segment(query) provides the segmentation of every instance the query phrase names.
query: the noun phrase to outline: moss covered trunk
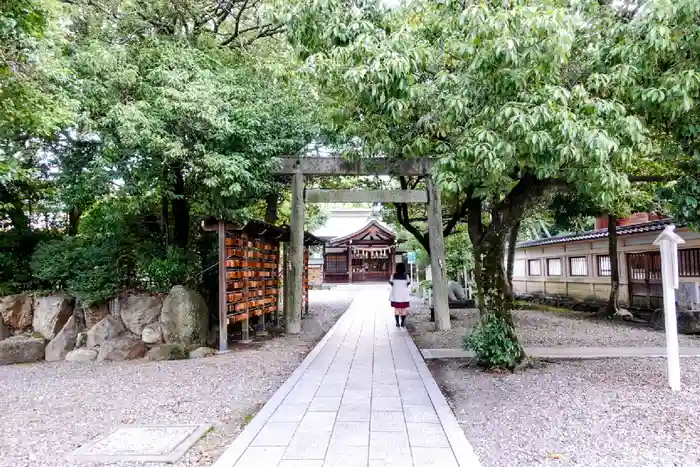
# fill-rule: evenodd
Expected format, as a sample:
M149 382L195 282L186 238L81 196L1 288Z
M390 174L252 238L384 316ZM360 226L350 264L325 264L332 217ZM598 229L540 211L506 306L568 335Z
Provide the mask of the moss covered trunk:
M525 354L517 338L511 312L514 307L514 301L513 296L504 262L506 258L506 242L510 229L492 229L491 234L484 236L478 249L479 257L475 257L475 262L481 266L476 269L475 279L480 293L482 315L480 321L466 340L466 347L475 352L478 365L488 368L513 368L523 361Z

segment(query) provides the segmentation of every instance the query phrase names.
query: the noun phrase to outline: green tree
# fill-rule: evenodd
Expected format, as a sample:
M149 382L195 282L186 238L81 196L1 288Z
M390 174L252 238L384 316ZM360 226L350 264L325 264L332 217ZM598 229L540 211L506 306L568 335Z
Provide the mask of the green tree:
M477 350L477 359L486 366L516 366L525 355L517 341L510 312L513 303L504 263L507 239L524 215L548 192L564 185L573 186L604 204L614 199L628 187L627 171L635 156L649 151L643 124L617 102L591 95L583 78L599 59L593 48L599 25L584 8L576 9L562 2L515 2L505 7L495 3L419 2L399 11L384 14L376 5L356 4L348 8L341 2L310 3L295 13L296 22L290 24L292 42L301 44L303 53L314 53L313 64L322 90L335 104L334 120L340 132L361 140L363 152L394 157L439 157L439 181L446 193L460 193L468 220L484 326L489 332L476 331L470 345ZM481 346L479 340L496 332L498 337Z
M653 129L655 140L665 161L678 169L678 174L667 174L664 178L678 180L667 190L674 216L680 221L696 227L700 226L700 126L700 39L697 33L697 26L700 19L700 5L696 0L630 2L623 15L616 7L602 8L601 15L604 19L606 33L600 36L598 51L601 57L600 65L588 78L589 88L605 98L612 98L624 103Z

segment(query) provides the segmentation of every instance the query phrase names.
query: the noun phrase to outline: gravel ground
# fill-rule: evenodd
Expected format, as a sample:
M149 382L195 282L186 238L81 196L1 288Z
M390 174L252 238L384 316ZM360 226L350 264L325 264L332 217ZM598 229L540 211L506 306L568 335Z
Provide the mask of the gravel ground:
M564 346L637 347L666 346L664 333L642 325L608 321L592 318L590 313L570 311L545 311L522 310L513 312L517 333L523 346L544 347ZM410 320L413 324L412 333L418 347L427 349L440 348L461 348L463 339L478 319L478 310L451 310L451 314L455 319L451 320L452 330L433 332L434 326L429 320L429 312L425 306L415 304ZM679 342L680 346L700 347L700 336L680 335Z
M672 393L667 387L665 363L664 359L624 359L550 363L542 368L514 374L487 374L473 368L465 368L463 363L457 360L429 361L431 370L446 396L468 438L473 445L484 467L528 467L532 466L587 467L691 467L700 465L700 371L700 358L681 359L682 379L686 384L680 393Z
M259 409L292 372L313 346L344 312L352 301L352 291L340 289L311 291L309 317L304 319L302 336L283 336L240 348L227 355L195 360L160 362L144 361L69 364L65 362L4 366L0 371L0 467L66 467L76 465L65 460L65 456L83 444L107 433L121 424L184 424L207 423L215 427L175 467L210 466ZM120 463L111 465L148 467L163 464Z

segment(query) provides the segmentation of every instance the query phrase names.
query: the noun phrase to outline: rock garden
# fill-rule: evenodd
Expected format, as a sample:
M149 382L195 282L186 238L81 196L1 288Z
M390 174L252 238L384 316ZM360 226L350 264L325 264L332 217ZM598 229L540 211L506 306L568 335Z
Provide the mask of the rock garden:
M215 351L206 347L209 331L208 310L201 294L182 286L174 286L167 295L139 294L126 294L105 304L86 307L77 307L75 298L62 294L41 296L24 293L3 297L0 301L0 365L36 362L42 360L52 362L65 360L73 362L130 360L144 358L152 360L182 359L209 355Z

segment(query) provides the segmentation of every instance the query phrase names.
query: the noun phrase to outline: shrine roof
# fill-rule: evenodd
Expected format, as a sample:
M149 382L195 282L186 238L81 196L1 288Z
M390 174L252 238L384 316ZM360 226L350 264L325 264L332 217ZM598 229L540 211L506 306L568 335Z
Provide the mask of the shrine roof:
M325 224L313 232L314 236L327 240L335 241L346 237L351 237L355 234L359 234L373 222L383 230L389 233L395 237L395 232L389 226L372 215L372 209L368 208L344 208L331 211Z

